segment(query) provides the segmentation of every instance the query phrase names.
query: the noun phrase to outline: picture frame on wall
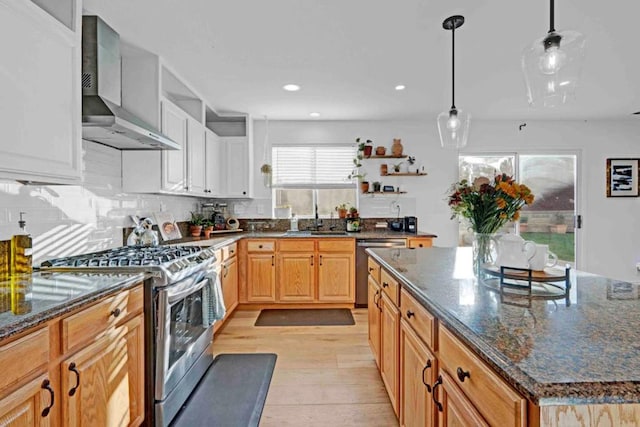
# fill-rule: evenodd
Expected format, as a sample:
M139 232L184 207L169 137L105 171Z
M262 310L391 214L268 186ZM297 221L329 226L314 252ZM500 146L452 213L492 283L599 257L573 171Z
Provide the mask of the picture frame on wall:
M639 197L639 165L640 159L620 159L612 158L606 160L606 197Z

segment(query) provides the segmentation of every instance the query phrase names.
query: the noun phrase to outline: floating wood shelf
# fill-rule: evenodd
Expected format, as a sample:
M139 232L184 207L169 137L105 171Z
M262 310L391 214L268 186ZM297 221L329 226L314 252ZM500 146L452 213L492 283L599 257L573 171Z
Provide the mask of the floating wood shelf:
M424 172L418 173L404 172L392 172L394 173L389 173L382 175L381 173L381 176L425 176L428 174Z
M372 155L369 157L364 157L363 161L364 160L366 159L381 158L379 159L386 158L406 158L409 156L405 155L396 156L394 155Z
M401 192L393 191L389 191L385 192L383 191L380 191L376 192L366 192L362 194L371 195L378 194L382 195L401 194L405 194L408 192L404 191L399 191Z

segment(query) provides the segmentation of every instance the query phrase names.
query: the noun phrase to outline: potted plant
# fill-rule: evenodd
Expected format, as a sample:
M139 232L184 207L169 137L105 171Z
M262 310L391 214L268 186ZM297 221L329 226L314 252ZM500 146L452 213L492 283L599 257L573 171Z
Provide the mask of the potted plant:
M358 218L359 216L358 210L356 207L352 207L348 209L350 210L349 211L348 216L350 218Z
M359 137L355 139L358 146L358 150L363 153L364 158L368 158L372 155L373 144L372 140L367 139L366 142L361 142L361 138Z
M335 209L338 213L338 217L342 219L346 218L348 209L346 202L335 207Z
M399 162L401 163L394 164L393 167L395 173L399 173L400 172L400 168L403 163L404 162Z
M191 212L191 219L189 220L190 232L191 236L195 237L199 237L202 231L203 225L205 221L205 218L203 214L195 212Z
M564 215L560 213L556 213L553 217L553 225L550 226L550 231L554 233L563 234L567 233L567 224L566 224Z
M204 237L208 239L213 231L214 229L214 225L212 221L208 219L205 219L203 223L203 229Z
M380 192L381 188L381 182L375 181L377 182L373 182L373 191L376 192Z
M366 193L369 192L369 183L370 182L362 180L364 181L360 181L360 188L362 193Z

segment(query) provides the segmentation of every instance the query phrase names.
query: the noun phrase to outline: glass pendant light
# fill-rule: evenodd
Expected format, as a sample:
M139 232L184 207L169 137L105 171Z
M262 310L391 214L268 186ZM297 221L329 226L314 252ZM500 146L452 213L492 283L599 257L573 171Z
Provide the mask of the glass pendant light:
M546 36L536 40L523 50L521 61L527 88L528 101L531 106L555 107L565 103L574 96L582 66L586 38L581 34L574 31L556 31L554 23L554 0L550 0L550 27Z
M452 32L452 104L450 109L439 114L438 117L438 128L442 147L450 149L458 149L466 146L468 136L470 121L470 115L455 106L455 29L459 28L464 22L464 17L459 15L448 17L443 23L443 28Z

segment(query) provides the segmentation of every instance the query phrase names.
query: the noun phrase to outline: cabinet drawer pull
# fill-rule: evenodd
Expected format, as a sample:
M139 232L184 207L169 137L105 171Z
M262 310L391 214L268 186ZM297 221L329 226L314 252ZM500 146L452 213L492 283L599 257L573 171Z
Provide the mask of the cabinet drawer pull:
M414 316L415 316L415 313L410 310L407 310L406 315L408 319L409 317L409 319Z
M376 291L373 297L374 304L378 307L379 295L380 290L376 290Z
M442 375L438 375L437 381L434 384L432 388L432 397L433 401L437 408L439 412L443 412L443 405L437 399L437 395L436 391L438 386L442 385L443 381Z
M458 367L456 371L458 379L462 382L466 381L465 380L465 378L470 378L470 374L469 371L463 371L461 367Z
M110 315L114 316L116 319L121 313L121 312L120 308L115 308L115 309L111 311Z
M222 268L224 268L223 278L226 278L228 274L228 268L226 265Z
M75 373L76 377L76 385L72 388L69 390L68 395L70 396L74 396L80 384L80 375L74 362L73 362L69 365L68 370Z
M272 254L271 259L272 257L272 266L275 266L275 258Z
M313 266L314 264L314 257L312 254L310 257L310 265Z
M425 381L424 377L425 373L426 370L432 367L432 363L430 359L429 359L424 367L422 371L422 381L426 388L429 393L433 390L432 389L430 385L426 382Z
M50 402L49 406L45 407L43 410L41 414L42 417L46 417L49 415L50 411L54 404L55 400L54 392L52 388L51 387L50 382L48 379L44 379L41 388L46 390L49 391L50 395Z
M389 283L385 282L382 283L383 288L389 287Z

